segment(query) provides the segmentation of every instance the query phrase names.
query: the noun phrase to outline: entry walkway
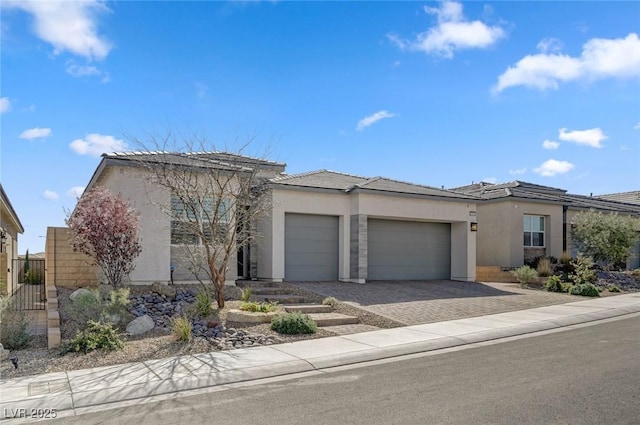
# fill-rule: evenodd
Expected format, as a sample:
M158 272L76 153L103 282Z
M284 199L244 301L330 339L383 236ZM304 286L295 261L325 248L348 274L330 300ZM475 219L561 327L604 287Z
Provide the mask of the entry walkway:
M406 325L416 325L527 309L576 301L576 297L571 295L520 288L519 284L511 283L485 283L450 281L379 281L362 284L335 282L296 282L292 284L327 297L332 296L339 300Z
M243 382L304 372L311 374L320 373L327 368L459 346L552 329L640 312L640 294L622 295L471 318L325 338L276 345L201 354L89 369L55 373L0 381L0 412L8 423L14 422L9 417L53 408L58 416L87 413L98 407L106 409L110 403L149 398L159 401L163 397L176 397L183 391L206 388L230 388ZM24 416L17 421L25 422Z

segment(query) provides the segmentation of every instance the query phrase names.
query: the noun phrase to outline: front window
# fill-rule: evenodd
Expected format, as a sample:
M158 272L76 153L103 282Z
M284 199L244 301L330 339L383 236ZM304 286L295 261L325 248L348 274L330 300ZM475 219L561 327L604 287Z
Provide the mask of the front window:
M544 216L528 215L524 215L524 247L544 247L544 239L545 221Z
M171 211L173 219L171 221L171 244L179 245L183 244L190 245L197 245L204 242L197 234L201 234L206 241L210 244L216 242L224 243L226 241L230 212L228 199L221 199L205 198L198 202L182 202L179 197L173 195L171 199ZM212 228L215 229L216 236L214 241Z

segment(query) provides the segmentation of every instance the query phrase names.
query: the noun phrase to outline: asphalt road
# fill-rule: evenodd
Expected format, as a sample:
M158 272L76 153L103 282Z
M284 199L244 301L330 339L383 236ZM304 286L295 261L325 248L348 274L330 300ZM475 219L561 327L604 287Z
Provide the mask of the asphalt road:
M447 353L332 372L310 377L203 394L60 419L52 422L68 424L190 424L305 424L503 424L508 425L535 424L640 424L640 316L572 330Z

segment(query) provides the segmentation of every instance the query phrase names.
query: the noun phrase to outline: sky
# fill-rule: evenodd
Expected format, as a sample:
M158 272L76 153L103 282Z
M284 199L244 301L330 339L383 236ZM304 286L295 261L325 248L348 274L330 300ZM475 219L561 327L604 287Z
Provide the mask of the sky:
M211 149L234 150L251 139L245 153L287 163L288 174L327 169L369 177L382 176L446 189L479 181L502 182L517 180L558 187L583 195L640 190L640 2L422 2L346 2L82 1L3 0L0 7L0 125L0 180L26 230L19 238L19 251L43 252L47 226L64 226L65 210L72 209L96 168L103 152L134 150L136 139L153 148L150 140L172 134L180 138L204 137Z

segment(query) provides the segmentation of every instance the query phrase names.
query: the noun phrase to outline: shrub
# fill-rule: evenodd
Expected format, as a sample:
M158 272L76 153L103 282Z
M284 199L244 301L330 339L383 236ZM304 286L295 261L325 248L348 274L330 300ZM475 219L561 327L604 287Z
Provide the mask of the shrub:
M104 303L102 316L103 320L107 314L108 319L112 320L117 317L118 318L122 318L127 312L127 307L130 302L129 297L130 293L129 289L125 288L122 288L110 291L108 295L108 299Z
M574 269L573 273L570 273L568 277L575 285L587 284L591 284L596 281L596 276L595 271L593 268L593 262L591 258L579 255L577 259L572 262Z
M537 272L529 266L524 265L511 272L517 279L520 283L523 286L529 283L533 279L537 276Z
M551 292L566 292L566 287L561 280L560 277L553 275L555 276L550 276L544 286L544 289Z
M89 321L100 321L104 312L104 301L98 289L91 289L89 293L85 293L77 296L73 302L69 304L67 308L70 315L73 319L83 330Z
M330 307L335 307L338 302L338 300L334 297L326 297L322 302L323 305L332 306Z
M95 350L102 349L113 351L124 348L124 342L121 338L121 336L111 323L103 323L91 320L87 323L87 328L83 331L77 331L76 336L69 342L68 351L71 351L87 353Z
M172 325L174 335L178 341L185 342L189 342L192 337L192 325L189 319L183 316L179 316L174 319Z
M264 302L260 303L256 302L243 302L240 306L240 310L244 311L265 313L277 311L279 305L275 302Z
M621 292L621 291L619 287L615 285L609 285L607 288L608 291L611 292Z
M195 300L195 306L196 314L201 317L206 317L210 315L212 310L212 304L213 300L210 291L204 289L196 294Z
M250 298L252 294L252 288L248 287L241 290L241 301L244 302L249 302Z
M590 283L585 283L583 284L578 284L571 287L569 293L573 295L578 295L592 297L599 297L599 292L597 287Z
M278 316L273 319L271 323L271 329L279 333L291 335L300 334L308 334L315 333L317 329L317 325L308 315L298 312L294 312Z
M3 297L0 301L0 342L5 348L14 350L26 347L32 339L30 331L30 322L25 312L17 309L14 306L12 297Z
M538 276L545 277L550 276L552 273L552 269L551 265L552 261L549 257L543 257L539 259L536 269Z

